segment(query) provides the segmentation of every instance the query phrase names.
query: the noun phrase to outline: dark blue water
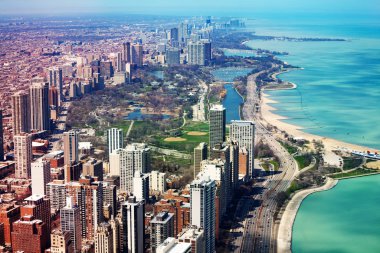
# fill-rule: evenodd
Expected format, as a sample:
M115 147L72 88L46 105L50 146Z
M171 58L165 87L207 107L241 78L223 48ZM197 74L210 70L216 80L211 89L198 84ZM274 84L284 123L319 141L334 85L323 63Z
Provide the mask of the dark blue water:
M143 114L141 111L141 109L137 109L132 112L128 114L129 115L124 118L127 120L136 120L153 119L151 120L169 119L173 116L165 114Z
M234 87L232 83L224 84L224 88L226 89L227 93L226 97L223 99L222 103L226 110L226 120L228 124L233 120L240 120L240 107L244 102L243 98L238 94ZM233 82L236 77L248 75L247 74L252 70L248 68L221 68L216 70L212 71L212 73L216 79L227 82Z

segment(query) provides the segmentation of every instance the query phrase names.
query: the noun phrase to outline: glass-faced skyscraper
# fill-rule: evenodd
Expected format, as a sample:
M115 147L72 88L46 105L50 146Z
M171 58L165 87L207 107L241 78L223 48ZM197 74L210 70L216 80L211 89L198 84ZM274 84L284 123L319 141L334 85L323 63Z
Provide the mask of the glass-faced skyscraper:
M214 148L216 144L220 144L226 141L226 136L225 138L226 132L226 109L222 106L224 105L213 105L210 110L209 113L209 121L210 125L209 134L209 139L210 149Z

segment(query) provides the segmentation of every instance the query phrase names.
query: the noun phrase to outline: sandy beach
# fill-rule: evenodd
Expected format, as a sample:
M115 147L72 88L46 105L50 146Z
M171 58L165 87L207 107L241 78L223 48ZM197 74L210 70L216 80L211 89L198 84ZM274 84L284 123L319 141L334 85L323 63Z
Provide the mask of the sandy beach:
M279 103L276 101L271 99L269 95L264 92L262 93L261 106L261 117L263 121L277 127L279 129L286 132L296 138L302 138L308 140L308 141L319 140L323 142L327 151L339 149L350 151L362 151L373 150L373 148L348 143L330 138L320 136L304 132L301 127L284 122L284 120L287 118L282 116L275 114L276 109L269 104Z

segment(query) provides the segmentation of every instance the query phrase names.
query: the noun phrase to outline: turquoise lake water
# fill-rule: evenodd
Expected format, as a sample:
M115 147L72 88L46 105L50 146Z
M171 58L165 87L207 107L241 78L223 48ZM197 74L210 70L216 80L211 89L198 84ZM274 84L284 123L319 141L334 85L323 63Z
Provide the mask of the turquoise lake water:
M292 65L304 68L303 70L294 71L280 75L280 78L297 84L298 88L294 90L267 92L276 100L281 103L275 105L278 114L288 117L287 122L303 127L306 132L329 137L348 142L380 149L380 24L378 20L348 21L343 22L322 20L303 22L287 22L255 20L248 25L259 35L273 35L277 36L327 38L343 38L348 40L343 42L299 42L276 40L265 41L261 40L250 41L247 45L255 49L259 48L272 50L289 52L289 56L280 56L280 58Z
M242 105L244 101L243 101L242 97L238 94L234 88L232 83L228 84L225 84L224 87L227 91L227 94L225 98L222 102L223 106L226 108L226 121L228 125L232 120L240 120L240 105ZM216 70L212 71L212 73L216 79L221 80L227 82L233 82L234 78L247 75L252 69L246 68L221 68Z
M371 253L380 252L380 214L379 210L380 198L380 175L352 179L342 180L331 190L313 194L307 197L302 204L296 218L293 231L292 250L293 253L354 253L362 252Z
M298 88L294 90L268 92L279 104L274 105L278 114L289 117L288 122L303 127L307 132L330 137L340 140L380 149L380 20L366 19L327 19L305 17L302 21L296 18L287 20L252 20L248 26L259 35L287 36L292 37L345 38L345 42L303 42L254 40L248 43L249 47L289 52L289 56L279 56L282 60L305 69L282 74L280 78L297 84ZM293 229L292 253L346 253L363 252L370 253L380 252L380 175L377 175L340 181L333 190L313 194L306 198L299 209Z

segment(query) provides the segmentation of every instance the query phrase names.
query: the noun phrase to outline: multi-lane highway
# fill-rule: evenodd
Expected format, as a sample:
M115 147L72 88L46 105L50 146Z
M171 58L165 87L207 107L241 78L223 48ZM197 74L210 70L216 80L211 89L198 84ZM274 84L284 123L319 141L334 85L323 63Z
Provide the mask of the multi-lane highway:
M245 200L243 208L249 210L244 223L243 234L234 241L235 251L244 253L253 252L276 252L276 234L274 220L274 214L277 206L276 197L277 193L286 190L289 186L295 175L298 170L298 166L293 157L282 146L271 132L267 131L259 115L256 111L256 104L260 103L255 80L260 73L249 75L247 87L247 99L243 108L243 116L245 120L254 120L256 124L256 139L260 139L270 147L279 159L280 163L280 167L278 172L272 171L254 186L257 192L250 201Z

